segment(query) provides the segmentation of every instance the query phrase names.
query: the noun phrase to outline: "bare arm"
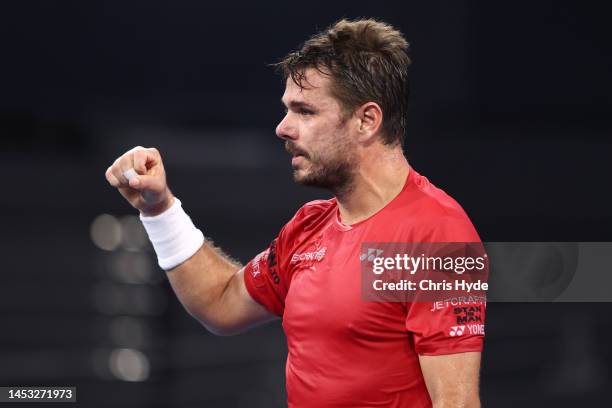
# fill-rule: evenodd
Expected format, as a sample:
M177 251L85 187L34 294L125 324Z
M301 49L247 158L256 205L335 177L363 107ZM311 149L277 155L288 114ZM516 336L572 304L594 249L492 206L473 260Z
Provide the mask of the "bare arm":
M478 388L481 353L477 352L468 352L436 356L428 356L420 355L419 358L422 371L434 408L480 408L480 402Z
M263 322L271 320L276 317L252 299L245 286L243 274L243 269L234 263L219 250L206 243L195 255L182 264L168 272L167 276L177 296L188 312L197 319L214 334L227 335L236 333Z
M238 332L257 324L274 319L276 317L252 299L246 288L241 267L212 245L205 243L192 257L169 271L167 275L172 286L179 299L188 312L214 333L226 335ZM174 198L167 185L165 173L160 153L154 148L147 149L140 147L136 147L118 158L106 171L106 179L112 186L117 188L125 199L145 216L152 216L162 213L172 205ZM133 168L138 175L128 180L123 173Z

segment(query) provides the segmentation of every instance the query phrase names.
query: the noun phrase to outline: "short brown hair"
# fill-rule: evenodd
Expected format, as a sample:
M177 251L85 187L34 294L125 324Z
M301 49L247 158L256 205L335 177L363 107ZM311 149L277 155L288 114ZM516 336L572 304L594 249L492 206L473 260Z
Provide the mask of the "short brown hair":
M369 101L378 102L383 112L383 143L388 144L402 143L406 130L406 116L409 92L407 69L411 62L407 53L409 45L401 33L388 24L371 19L350 20L342 19L306 41L299 51L293 52L288 55L276 65L283 73L285 80L292 79L299 87L304 89L305 69L314 68L333 79L332 93L340 102L344 109L351 113L359 106Z

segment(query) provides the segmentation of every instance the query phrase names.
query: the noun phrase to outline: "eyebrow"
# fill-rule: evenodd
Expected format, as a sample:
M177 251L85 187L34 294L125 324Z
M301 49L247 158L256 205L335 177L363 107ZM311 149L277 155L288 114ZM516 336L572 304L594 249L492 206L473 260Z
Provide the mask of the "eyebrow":
M312 105L305 102L299 101L290 101L287 105L281 98L281 102L283 106L288 107L292 109L300 109L300 108L304 109L315 110L316 108Z

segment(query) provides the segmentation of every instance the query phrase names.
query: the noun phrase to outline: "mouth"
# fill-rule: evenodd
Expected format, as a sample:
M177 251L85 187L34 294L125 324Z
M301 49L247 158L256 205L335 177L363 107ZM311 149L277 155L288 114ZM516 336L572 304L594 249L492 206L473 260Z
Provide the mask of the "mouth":
M307 157L306 153L296 147L297 146L291 145L286 145L285 147L288 153L292 154L292 163L298 161L306 159Z
M296 167L302 162L307 159L305 157L305 156L301 154L294 154L292 155L292 159L291 161L292 167Z

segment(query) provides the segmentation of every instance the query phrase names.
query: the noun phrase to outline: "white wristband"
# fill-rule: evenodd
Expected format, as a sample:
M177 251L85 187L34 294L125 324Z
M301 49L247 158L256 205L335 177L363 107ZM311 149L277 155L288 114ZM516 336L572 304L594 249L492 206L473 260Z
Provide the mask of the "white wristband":
M204 243L204 237L202 232L196 228L191 219L182 208L181 201L175 197L174 202L170 207L161 214L151 217L140 215L141 220L157 255L159 265L163 269L167 271L177 266L193 256Z

